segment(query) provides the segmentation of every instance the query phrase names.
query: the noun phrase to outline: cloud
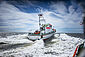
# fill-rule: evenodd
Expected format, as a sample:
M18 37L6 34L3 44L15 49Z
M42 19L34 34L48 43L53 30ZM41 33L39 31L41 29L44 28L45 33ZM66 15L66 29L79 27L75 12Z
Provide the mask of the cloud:
M3 23L9 26L0 26L0 28L7 28L12 29L16 28L14 29L19 28L27 28L28 30L29 27L33 28L29 25L25 25L28 24L32 24L33 26L36 25L38 21L38 17L37 13L30 13L32 14L28 13L25 13L20 11L19 9L12 5L7 3L8 2L2 2L0 5L0 20L3 20L3 22L0 22L0 23L4 24ZM35 26L35 27L36 27L37 26Z
M53 3L53 5L51 5L51 8L53 8L54 11L57 13L58 12L59 14L52 13L55 14L56 16L60 16L62 18L61 20L63 21L62 25L66 26L64 28L82 28L82 26L80 26L80 20L82 20L82 12L80 6L78 6L78 4L75 4L75 7L74 6L73 1L70 6L70 4L67 10L67 7L66 7L64 2ZM77 7L75 11L75 7ZM60 23L59 21L58 23ZM75 3L75 2L74 2ZM59 18L58 18L59 19ZM76 23L75 22L76 22ZM74 25L74 26L73 26ZM62 26L61 27L62 27Z
M1 30L3 28L8 29L8 31L27 31L32 29L36 29L39 28L38 23L38 13L29 13L23 12L19 9L22 9L22 7L20 8L15 7L15 6L4 1L4 3L3 1L0 5L0 21L1 19L0 23L5 25L6 23L6 26L0 26ZM64 2L60 2L56 3L52 2L49 7L50 7L51 11L47 10L49 9L43 9L45 8L40 7L40 4L39 7L41 8L42 8L42 12L44 15L44 17L47 23L50 23L55 26L56 29L65 28L81 28L82 30L82 26L80 26L80 20L82 20L82 15L80 14L82 14L80 6L79 6L76 4L75 8L77 5L77 9L75 11L74 4L70 5L69 4L68 10ZM30 2L29 3L29 4L35 7L37 6L35 5ZM39 9L39 8L35 8L35 10L40 11L38 10L36 9ZM28 6L27 4L26 6ZM62 29L61 31L63 31ZM28 10L29 12L29 9Z
M55 3L57 2L52 2L52 5L50 7L54 9L56 13L59 13L63 15L67 13L66 12L67 10L64 2L59 2Z

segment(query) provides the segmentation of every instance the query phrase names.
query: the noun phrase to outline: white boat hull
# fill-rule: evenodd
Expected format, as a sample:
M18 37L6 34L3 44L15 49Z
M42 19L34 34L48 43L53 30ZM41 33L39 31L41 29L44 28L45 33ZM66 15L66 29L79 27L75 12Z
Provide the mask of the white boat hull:
M40 35L38 36L27 35L29 36L27 37L31 40L34 40L45 39L49 38L54 35L54 33L50 33L52 34L43 35L43 37L42 39Z

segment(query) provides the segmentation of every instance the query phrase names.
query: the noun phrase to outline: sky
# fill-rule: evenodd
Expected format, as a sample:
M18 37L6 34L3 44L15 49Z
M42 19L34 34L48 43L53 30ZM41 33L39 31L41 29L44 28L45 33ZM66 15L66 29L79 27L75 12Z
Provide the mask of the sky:
M72 0L58 1L60 0L56 1L53 0L49 1L45 1L39 0L41 1L33 0L1 0L0 3L0 32L27 32L31 30L35 30L39 28L38 22L39 20L38 14L40 13L40 8L42 11L42 13L46 21L46 23L49 23L53 25L56 30L56 32L61 33L83 33L83 26L79 24L81 23L79 22L82 22L82 7L75 1L77 0Z

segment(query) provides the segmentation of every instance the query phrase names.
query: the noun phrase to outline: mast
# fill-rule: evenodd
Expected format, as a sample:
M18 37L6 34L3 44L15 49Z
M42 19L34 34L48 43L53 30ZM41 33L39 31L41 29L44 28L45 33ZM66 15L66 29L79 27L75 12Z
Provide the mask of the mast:
M38 14L39 18L39 25L40 27L41 23L40 21L44 21L40 19L44 18L43 17L43 14Z
M44 18L42 13L41 12L41 8L40 10L40 14L38 14L39 18L39 27L43 24L47 23L46 22Z
M42 13L41 12L41 8L40 10L40 14L38 14L39 18L39 27L40 31L44 31L45 34L45 27L42 26L46 24L46 22L44 18ZM43 30L41 30L42 27Z

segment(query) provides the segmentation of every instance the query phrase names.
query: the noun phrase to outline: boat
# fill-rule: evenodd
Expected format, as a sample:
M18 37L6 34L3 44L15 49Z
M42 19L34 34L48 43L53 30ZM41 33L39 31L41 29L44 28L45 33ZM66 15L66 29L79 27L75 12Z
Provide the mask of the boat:
M73 57L85 57L85 40L83 43L77 46L74 52Z
M46 22L46 21L43 16L44 15L40 13L39 15L38 13L39 19L39 29L34 31L35 32L28 32L28 39L33 40L33 41L43 39L43 40L47 39L51 37L52 39L52 35L53 37L56 31L57 30L53 28L55 27L51 25L53 24L47 23Z

